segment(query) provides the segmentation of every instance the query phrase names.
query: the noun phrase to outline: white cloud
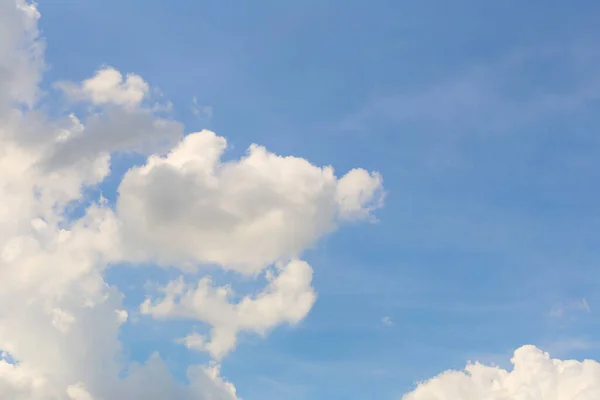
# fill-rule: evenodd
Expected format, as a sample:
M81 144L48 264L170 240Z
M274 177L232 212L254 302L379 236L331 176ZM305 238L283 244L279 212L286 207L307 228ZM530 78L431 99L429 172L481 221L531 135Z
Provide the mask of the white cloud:
M75 322L75 318L69 313L62 310L58 308L54 308L52 311L52 323L57 329L63 333L67 333L70 329L71 325Z
M146 105L150 86L140 77L105 68L81 84L62 84L70 95L93 106L83 115L51 118L35 107L39 81L43 68L43 44L38 38L37 9L21 0L0 0L0 207L0 398L20 400L165 399L236 400L236 387L220 376L219 364L193 365L188 370L189 385L175 382L158 354L141 364L127 364L118 332L129 316L122 303L123 293L105 283L104 272L113 262L172 261L216 264L248 274L257 274L276 261L278 266L263 291L233 301L233 289L213 286L206 276L193 284L184 279L166 284L163 297L145 302L145 310L157 318L193 318L209 323L213 330L206 336L190 334L182 343L193 349L207 350L218 359L232 349L240 332L264 334L281 324L295 324L305 317L315 300L311 266L293 258L343 220L369 217L369 211L378 205L381 182L378 175L356 170L337 180L330 168L317 168L301 158L277 156L256 145L243 160L223 164L220 160L226 141L210 132L195 133L178 143L183 131L181 124L159 117L154 108ZM83 193L109 176L112 153L129 150L151 155L145 166L129 171L119 189L121 198L115 211L102 198L90 205ZM83 216L69 220L67 211L74 206L81 206ZM165 158L163 152L175 146Z
M342 219L357 220L369 218L374 209L381 207L383 201L382 184L381 176L376 173L370 173L363 169L353 169L339 180L336 190L336 202L339 209L338 213Z
M85 385L81 383L77 383L76 385L69 386L67 389L67 393L71 400L94 400L94 399L87 391Z
M120 293L106 285L101 272L111 261L120 259L119 223L111 209L102 204L89 206L80 220L68 221L63 214L68 206L83 199L83 188L101 182L110 172L110 146L69 155L63 162L65 167L53 170L44 167L46 160L57 149L85 134L88 127L73 116L51 121L38 110L24 110L20 105L34 106L37 86L43 62L41 55L42 44L37 41L37 12L33 6L11 0L0 0L0 139L0 254L0 348L3 356L0 362L0 398L20 400L137 398L143 388L135 385L135 376L119 379L122 366L114 360L122 357L117 334L124 315L117 318L114 310L122 309ZM195 372L204 386L188 387L175 384L167 372L157 382L175 388L177 395L162 398L212 398L235 399L235 395L222 396L224 383L212 370L205 373ZM136 372L142 381L147 381L153 365L145 364ZM125 136L131 132L120 132Z
M61 82L55 85L70 96L74 100L83 101L100 108L88 116L82 123L74 116L70 117L77 129L74 133L72 128L68 140L59 140L48 152L44 160L45 167L54 169L67 166L76 158L91 158L103 153L124 152L137 152L146 155L165 152L177 143L183 135L183 126L178 122L160 117L156 114L162 110L159 105L145 106L142 101L147 99L150 86L139 75L129 74L124 79L121 73L113 68L97 70L96 75L78 84L71 82ZM59 137L65 138L64 128Z
M206 336L194 332L181 339L176 340L176 343L181 344L187 347L188 349L198 351L206 351ZM142 306L144 311L150 311L148 306L145 302Z
M129 74L125 77L117 70L111 67L106 67L97 71L95 76L84 81L79 85L68 82L60 82L56 86L60 88L74 100L88 101L95 105L105 105L110 104L132 108L138 107L146 97L149 91L149 85L139 76L135 74Z
M277 275L270 277L271 281L263 291L254 296L246 296L235 304L230 301L235 295L230 287L214 287L209 278L203 278L194 286L186 285L183 279L173 281L163 288L164 297L157 302L145 301L141 308L142 313L151 315L156 318L184 318L201 320L211 326L210 341L202 335L194 333L179 341L191 349L208 351L214 358L220 359L235 347L238 332L253 332L263 335L275 327L283 323L296 324L306 316L316 299L316 294L311 286L312 278L312 269L307 263L300 261L293 261L281 268Z
M394 324L392 320L389 316L386 316L382 318L382 323L387 326L392 326Z
M595 400L600 398L600 363L590 360L582 361L551 359L548 354L533 346L524 346L516 351L511 361L514 367L511 371L505 370L498 367L487 366L477 363L467 365L464 371L447 371L432 379L422 383L412 392L402 397L403 400L555 400Z
M99 155L117 152L136 152L144 155L165 152L183 136L183 126L178 122L157 117L151 110L141 109L128 110L115 107L105 108L102 113L89 115L83 122L82 126L75 126L76 130L71 128L71 137L67 140L59 140L50 148L42 162L45 168L49 168L55 170L66 167L71 164L77 159L98 157ZM64 128L60 133L61 138L65 137Z
M128 319L128 312L125 310L115 310L116 315L118 320L121 324L126 322Z
M141 260L150 257L169 265L192 263L216 264L248 274L256 274L272 263L297 257L318 239L333 230L344 220L368 218L371 210L381 205L382 183L379 175L359 169L351 171L340 179L336 178L331 167L318 168L302 158L278 156L257 145L251 146L245 158L225 163L220 161L227 140L207 130L189 135L165 157L150 157L146 165L132 169L126 174L119 188L118 214L124 225L125 238L128 247L137 251L130 256Z
M37 84L40 79L43 66L43 55L44 45L42 41L37 40L38 36L37 22L39 15L36 8L22 0L14 1L2 0L0 4L0 115L5 116L11 105L17 102L32 107L37 98L38 90Z

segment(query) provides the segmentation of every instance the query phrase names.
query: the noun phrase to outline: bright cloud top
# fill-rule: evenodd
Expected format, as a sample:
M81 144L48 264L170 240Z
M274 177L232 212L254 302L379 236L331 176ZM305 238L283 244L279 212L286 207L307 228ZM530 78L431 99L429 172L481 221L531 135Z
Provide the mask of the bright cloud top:
M207 333L192 332L180 341L190 349L206 351L217 361L233 349L241 332L264 335L281 324L296 324L306 316L317 297L312 285L312 267L299 259L305 249L345 221L370 219L372 210L382 205L382 180L377 173L356 169L337 179L330 167L319 168L300 158L278 156L255 144L241 160L221 161L227 142L212 132L204 131L184 136L182 124L159 115L156 108L145 105L151 87L139 76L105 68L83 82L57 85L72 99L89 105L83 115L70 114L52 119L35 107L43 61L43 44L37 36L38 11L22 0L0 0L0 206L0 397L18 400L168 399L237 400L235 387L220 376L220 364L192 365L188 370L189 386L175 382L157 353L142 364L122 363L124 356L118 334L121 326L128 322L128 312L122 308L123 293L105 283L104 272L113 263L147 262L187 268L209 263L253 277L265 274L268 284L256 294L236 297L232 288L214 286L209 276L185 276L165 284L158 299L149 296L139 309L155 319L185 318L201 321L210 326ZM148 155L145 165L127 171L120 185L117 204L114 209L103 199L86 199L86 190L102 182L110 174L112 154L125 151ZM73 205L83 208L82 217L71 219L66 216Z
M595 400L600 398L600 363L590 360L582 361L551 359L548 354L533 346L524 346L516 351L511 361L514 367L511 372L498 367L486 366L478 363L466 365L465 371L448 371L419 385L415 391L404 396L402 400L562 400Z
M133 108L139 106L146 97L149 91L149 85L139 76L135 74L129 74L124 78L120 72L111 67L107 67L98 71L95 76L84 81L79 85L67 82L57 84L57 86L63 90L71 97L76 100L87 101L94 105L104 105L111 104Z
M336 228L338 223L351 218L366 218L373 207L380 205L382 192L381 179L378 174L359 169L352 170L340 179L336 178L331 167L319 168L300 158L278 156L257 145L251 146L246 157L239 160L223 163L220 159L226 147L226 140L209 131L189 134L165 157L150 157L145 166L132 169L126 174L119 188L118 214L124 223L129 248L136 249L139 258L151 257L167 264L193 262L216 264L245 273L255 274L272 263L297 257L320 237Z

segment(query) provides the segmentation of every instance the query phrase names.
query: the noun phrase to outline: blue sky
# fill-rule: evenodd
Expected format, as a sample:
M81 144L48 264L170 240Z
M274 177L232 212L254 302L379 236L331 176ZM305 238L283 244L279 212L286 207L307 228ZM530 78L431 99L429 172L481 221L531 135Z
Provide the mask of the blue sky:
M251 336L243 337L236 351L223 361L223 374L233 381L243 399L397 399L417 382L475 359L507 366L512 350L531 342L560 357L599 357L597 289L599 174L600 48L600 6L595 2L535 1L531 2L423 1L190 2L93 0L73 1L40 0L41 30L48 43L46 85L58 80L83 80L103 64L140 75L173 103L173 115L191 132L207 127L230 141L227 157L239 157L251 143L260 143L277 154L301 156L318 165L333 165L341 174L356 166L381 172L387 193L386 206L376 212L378 223L350 225L319 242L305 257L315 269L314 285L319 297L308 317L297 327L279 327L264 340ZM157 347L174 373L181 377L187 365L205 359L171 342L190 326L171 322L159 324L143 339L138 336L146 322L125 325L121 333L127 353L142 362ZM138 306L149 273L118 266L107 277L126 294L125 305ZM213 112L193 113L193 98ZM156 280L166 280L171 272L155 269ZM108 195L117 188L109 179L103 188ZM135 161L125 157L122 166ZM392 325L381 322L387 315Z

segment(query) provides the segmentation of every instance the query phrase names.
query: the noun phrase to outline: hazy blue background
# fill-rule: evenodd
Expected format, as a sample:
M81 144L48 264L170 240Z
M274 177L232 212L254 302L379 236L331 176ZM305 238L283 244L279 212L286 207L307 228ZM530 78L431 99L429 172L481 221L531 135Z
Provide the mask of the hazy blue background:
M141 75L174 103L174 116L185 123L188 132L207 127L228 138L231 147L226 156L238 157L253 141L267 146L271 151L305 157L317 164L332 164L341 174L356 165L381 171L389 194L377 224L349 226L319 244L306 258L316 268L315 285L320 297L309 317L299 327L278 329L265 340L247 336L223 365L224 375L231 379L244 399L396 399L417 381L474 359L508 365L511 352L521 344L535 343L558 357L600 357L597 308L600 300L597 262L599 258L600 92L600 4L596 1L382 1L276 1L40 0L41 26L49 44L47 81L85 79L103 64ZM175 374L181 377L188 363L205 359L171 342L190 327L182 323L153 324L143 319L126 325L122 333L126 349L133 359L143 360L157 347ZM133 313L142 298L146 272L119 267L110 271L109 279L127 294L126 302ZM110 197L121 171L133 160L121 157L104 189ZM154 270L153 279L166 279L172 272ZM193 112L193 97L202 108Z

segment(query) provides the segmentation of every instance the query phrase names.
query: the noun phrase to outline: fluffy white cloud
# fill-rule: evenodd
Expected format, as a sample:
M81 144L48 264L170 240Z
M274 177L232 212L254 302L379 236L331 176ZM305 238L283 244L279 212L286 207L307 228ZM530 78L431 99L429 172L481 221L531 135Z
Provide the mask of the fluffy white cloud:
M110 262L120 260L120 224L113 211L101 203L89 206L81 219L70 221L64 216L71 204L82 202L84 188L101 182L109 173L110 153L115 148L100 140L87 148L77 147L62 160L64 168L46 168L52 154L83 135L91 135L89 120L87 126L73 116L50 121L39 111L21 106L34 107L38 81L43 64L42 45L37 39L36 21L39 15L34 7L21 1L0 0L0 155L0 314L0 398L20 400L139 398L138 393L153 385L146 383L161 364L159 358L141 366L124 379L118 379L123 366L115 360L122 358L121 345L117 338L118 330L124 319L120 292L104 283L103 271ZM191 369L196 381L190 386L177 385L163 367L154 384L172 388L173 397L169 393L161 398L206 399L236 399L235 392L218 375L218 369ZM131 142L132 130L124 130L120 134ZM147 119L160 124L160 120L147 112ZM114 123L114 116L106 115L106 123Z
M95 105L105 105L110 104L133 108L138 107L146 97L149 91L149 85L139 75L133 74L129 74L124 78L121 72L111 67L107 67L97 71L95 76L84 81L80 85L68 82L61 82L56 85L69 95L72 99L88 101Z
M234 305L230 302L235 295L230 287L214 287L209 278L203 278L195 286L186 285L182 279L171 282L163 288L164 298L154 303L148 299L142 304L141 311L146 314L150 314L156 318L183 318L196 319L209 324L212 328L209 341L202 335L192 334L181 340L189 349L206 350L216 359L220 359L235 346L237 333L242 332L253 332L263 335L271 329L282 323L296 324L306 316L317 297L311 286L312 278L312 269L307 263L295 260L280 268L276 276L269 276L270 282L264 290L255 296L246 296Z
M448 371L426 382L420 384L415 391L404 396L402 400L563 400L595 400L600 398L600 363L590 360L582 361L551 359L548 354L533 346L524 346L516 351L511 361L514 367L510 372L499 367L487 366L477 363L467 365L464 371Z
M19 0L0 0L0 233L0 398L23 400L189 399L212 400L237 400L236 387L221 377L219 364L197 365L188 368L189 385L176 383L158 354L141 364L126 362L118 335L128 315L122 304L123 293L105 283L104 272L112 263L137 261L212 264L255 275L274 263L279 265L267 273L268 283L258 294L233 301L233 289L214 287L207 276L192 284L188 278L166 284L162 298L148 300L141 309L157 318L193 318L210 324L210 335L193 334L182 340L187 347L209 351L217 360L234 347L239 332L265 333L281 324L296 324L308 313L315 299L311 266L293 258L343 220L367 218L371 209L379 205L381 178L358 169L337 180L331 168L318 168L300 158L276 156L255 145L244 159L223 164L220 160L226 141L210 132L193 133L180 142L183 131L181 124L159 116L153 107L146 106L150 86L138 75L124 75L110 67L79 84L63 83L59 86L74 99L92 105L84 115L50 118L35 106L43 64L43 44L38 38L36 7ZM102 198L90 203L85 190L103 181L109 174L112 154L123 150L151 154L145 166L129 171L121 184L117 210L112 209ZM78 206L82 216L69 219L69 210Z
M340 179L336 178L331 167L320 168L301 158L278 156L257 145L251 146L245 158L228 162L221 162L221 157L226 147L226 140L209 131L203 131L189 135L165 157L150 157L146 165L130 170L125 176L119 189L118 213L125 226L125 237L129 248L137 251L130 257L142 260L149 257L166 264L184 264L189 262L215 264L249 274L256 274L272 263L297 257L320 237L330 232L343 220L367 218L371 209L382 204L382 181L378 174L359 169L351 171Z
M77 383L76 385L69 386L67 389L67 393L71 400L93 400L95 399L87 392L85 385L81 383Z

